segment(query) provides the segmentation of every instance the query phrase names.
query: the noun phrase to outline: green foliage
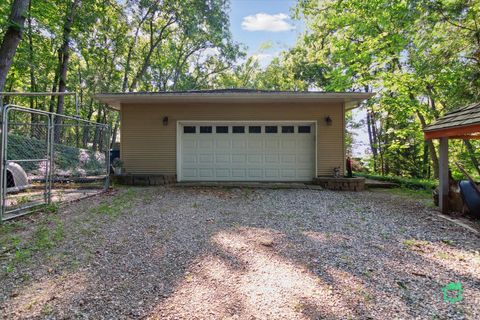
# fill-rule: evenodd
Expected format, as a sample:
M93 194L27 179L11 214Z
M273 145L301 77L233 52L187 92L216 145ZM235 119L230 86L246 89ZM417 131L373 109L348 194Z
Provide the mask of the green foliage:
M250 72L250 60L229 74L227 84L241 84L254 87L281 90L303 90L312 88L327 91L355 91L378 92L375 97L360 105L360 110L369 117L361 123L369 129L371 141L370 170L377 173L415 178L435 178L438 174L438 164L435 156L438 152L438 145L424 142L422 128L444 113L461 106L480 100L480 42L477 41L480 27L477 23L480 11L480 2L455 0L444 1L362 0L300 0L294 10L296 18L304 20L307 30L299 38L295 47L284 52L260 73L256 67ZM461 142L453 142L450 147L452 160L461 160L470 172L480 174L475 168L473 160L479 156L473 151L464 149ZM472 142L475 151L480 145ZM349 124L346 128L353 128L356 124ZM351 136L347 136L347 142L351 143ZM454 175L459 173L453 167Z
M69 41L70 45L66 90L79 93L80 111L81 118L109 124L113 129L119 120L117 112L112 112L93 99L93 94L101 92L186 90L212 87L212 83L219 73L231 68L236 59L243 56L241 46L233 41L229 28L229 4L227 0L198 1L194 0L177 0L167 1L145 0L119 1L83 0L75 12ZM58 89L59 59L58 54L63 44L65 26L73 1L56 0L52 1L32 1L26 22L23 36L16 53L13 65L8 75L6 86L7 91L30 91L45 92ZM56 109L57 103L56 99L45 98L7 97L4 101L43 110ZM0 5L0 31L3 36L8 24L7 20L10 10L10 1L2 1ZM71 115L75 113L73 97L66 97L64 113Z

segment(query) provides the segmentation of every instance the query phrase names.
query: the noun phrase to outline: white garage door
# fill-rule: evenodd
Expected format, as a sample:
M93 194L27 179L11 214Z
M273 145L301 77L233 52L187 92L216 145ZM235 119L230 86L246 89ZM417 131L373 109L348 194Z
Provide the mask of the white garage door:
M315 169L315 124L311 122L267 122L263 123L251 122L195 122L191 123L181 122L178 127L179 133L179 141L177 154L179 170L178 175L180 181L309 181L314 177Z

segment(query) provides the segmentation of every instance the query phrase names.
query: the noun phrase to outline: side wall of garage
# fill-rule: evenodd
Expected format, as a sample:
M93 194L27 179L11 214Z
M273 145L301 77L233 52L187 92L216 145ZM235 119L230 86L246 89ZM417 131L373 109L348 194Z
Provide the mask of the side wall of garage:
M121 109L121 156L126 174L176 174L177 121L200 120L230 121L253 120L269 121L308 120L317 121L317 176L328 176L332 175L334 167L339 166L343 172L345 160L345 119L343 103L276 103L232 103L227 105L223 103L171 103L167 105L145 104L122 104ZM329 115L332 120L332 125L327 125L325 119ZM168 117L168 126L163 126L163 117Z

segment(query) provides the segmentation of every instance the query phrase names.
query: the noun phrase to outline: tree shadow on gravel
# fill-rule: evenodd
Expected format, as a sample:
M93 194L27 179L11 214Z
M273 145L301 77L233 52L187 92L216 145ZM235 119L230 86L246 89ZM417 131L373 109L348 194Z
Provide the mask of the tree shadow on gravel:
M86 253L78 249L78 243L65 243L61 249L69 256L78 258L75 267L68 269L40 257L38 267L31 279L23 282L10 279L18 287L3 292L4 298L0 310L9 318L33 317L148 318L157 319L180 318L306 318L310 319L381 318L387 314L412 317L431 316L433 311L440 317L448 315L475 317L480 312L471 299L480 293L478 278L460 270L443 265L424 252L414 250L402 241L406 239L424 239L445 250L464 250L466 255L479 243L478 239L461 244L466 235L460 229L436 230L443 225L439 222L423 221L415 204L400 217L394 213L397 200L376 194L372 199L359 201L365 194L323 192L304 190L269 190L247 191L240 189L206 189L146 188L137 190L137 205L114 220L104 219L94 236L82 238ZM465 304L459 306L443 303L440 290L442 285L450 281L461 281L465 286ZM438 243L446 235L453 239L455 246ZM393 210L379 217L387 207ZM427 228L428 234L422 234L421 228Z

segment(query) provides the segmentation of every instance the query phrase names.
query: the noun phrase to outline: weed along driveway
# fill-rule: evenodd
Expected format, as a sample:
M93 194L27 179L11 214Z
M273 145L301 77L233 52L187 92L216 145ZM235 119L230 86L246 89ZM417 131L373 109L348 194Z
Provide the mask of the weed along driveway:
M2 318L157 319L336 319L360 318L480 319L480 239L472 232L437 217L435 211L417 199L387 192L338 192L296 189L292 190L152 187L148 188L124 188L25 219L3 225L0 234L1 247L0 312Z

